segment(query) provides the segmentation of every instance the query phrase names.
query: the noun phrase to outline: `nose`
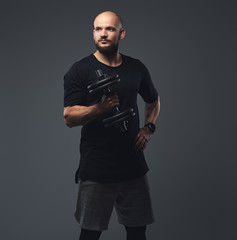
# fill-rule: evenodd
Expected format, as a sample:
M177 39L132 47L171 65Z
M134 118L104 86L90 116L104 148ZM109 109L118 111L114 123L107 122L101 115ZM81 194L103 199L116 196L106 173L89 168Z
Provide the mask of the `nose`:
M101 32L101 37L104 38L102 37L107 37L107 33L106 29L103 29Z

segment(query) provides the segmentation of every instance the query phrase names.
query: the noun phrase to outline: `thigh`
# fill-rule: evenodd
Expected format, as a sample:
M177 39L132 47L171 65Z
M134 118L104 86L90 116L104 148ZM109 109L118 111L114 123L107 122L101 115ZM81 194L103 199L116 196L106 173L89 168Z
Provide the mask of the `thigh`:
M142 177L125 183L120 187L119 194L116 200L115 207L118 217L118 222L126 226L136 227L139 226L144 226L153 223L154 221L152 206L151 200L148 180L146 175Z
M81 228L92 230L102 231L107 229L117 194L117 188L111 184L103 184L90 181L79 181L78 186L79 187L78 191L77 202L76 206L75 217Z

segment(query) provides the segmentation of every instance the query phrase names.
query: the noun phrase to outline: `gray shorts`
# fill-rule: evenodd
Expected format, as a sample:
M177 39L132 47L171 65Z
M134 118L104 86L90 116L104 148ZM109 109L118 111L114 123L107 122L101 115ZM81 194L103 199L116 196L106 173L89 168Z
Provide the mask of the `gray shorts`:
M114 206L118 217L118 222L126 226L136 227L150 224L154 222L152 207L147 176L143 176L143 177L121 183L98 183L90 181L79 181L78 187L79 186L76 209L75 213L75 217L81 228L100 231L107 230L113 208Z

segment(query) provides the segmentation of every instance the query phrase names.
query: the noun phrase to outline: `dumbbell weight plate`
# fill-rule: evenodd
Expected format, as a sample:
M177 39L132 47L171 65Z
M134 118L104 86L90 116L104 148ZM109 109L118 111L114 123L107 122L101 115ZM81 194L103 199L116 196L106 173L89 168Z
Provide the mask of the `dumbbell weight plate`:
M134 114L136 113L132 113L130 114L125 116L112 122L110 122L104 125L104 127L105 127L120 126L122 122L123 122L132 116L136 115Z
M120 81L119 76L118 74L114 74L110 76L97 81L96 82L91 84L87 86L87 88L90 94L95 92L104 88L107 88L112 85L119 82Z
M123 121L129 118L130 117L135 115L133 108L130 108L124 111L120 112L119 112L110 117L107 118L102 121L105 125L104 125L105 127L110 126L117 125L118 123Z
M105 89L113 85L118 82L117 78L116 80L114 80L100 86L100 85L95 88L91 90L89 90L89 94L95 93L97 91L103 89Z
M114 121L123 117L129 115L134 112L133 108L128 108L130 109L127 109L123 111L116 113L109 117L104 119L103 122L104 123L108 123Z

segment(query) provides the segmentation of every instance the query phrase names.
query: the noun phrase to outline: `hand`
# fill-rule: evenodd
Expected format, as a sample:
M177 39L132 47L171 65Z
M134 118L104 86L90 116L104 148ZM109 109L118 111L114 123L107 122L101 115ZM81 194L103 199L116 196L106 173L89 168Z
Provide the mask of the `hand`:
M135 149L137 151L144 151L144 150L146 147L150 139L152 134L151 134L147 128L148 127L143 127L142 129L141 127L138 133L136 138Z
M100 105L100 106L102 110L102 112L107 112L112 110L116 107L119 106L119 102L118 95L116 93L112 93L112 94L106 96L102 98Z

